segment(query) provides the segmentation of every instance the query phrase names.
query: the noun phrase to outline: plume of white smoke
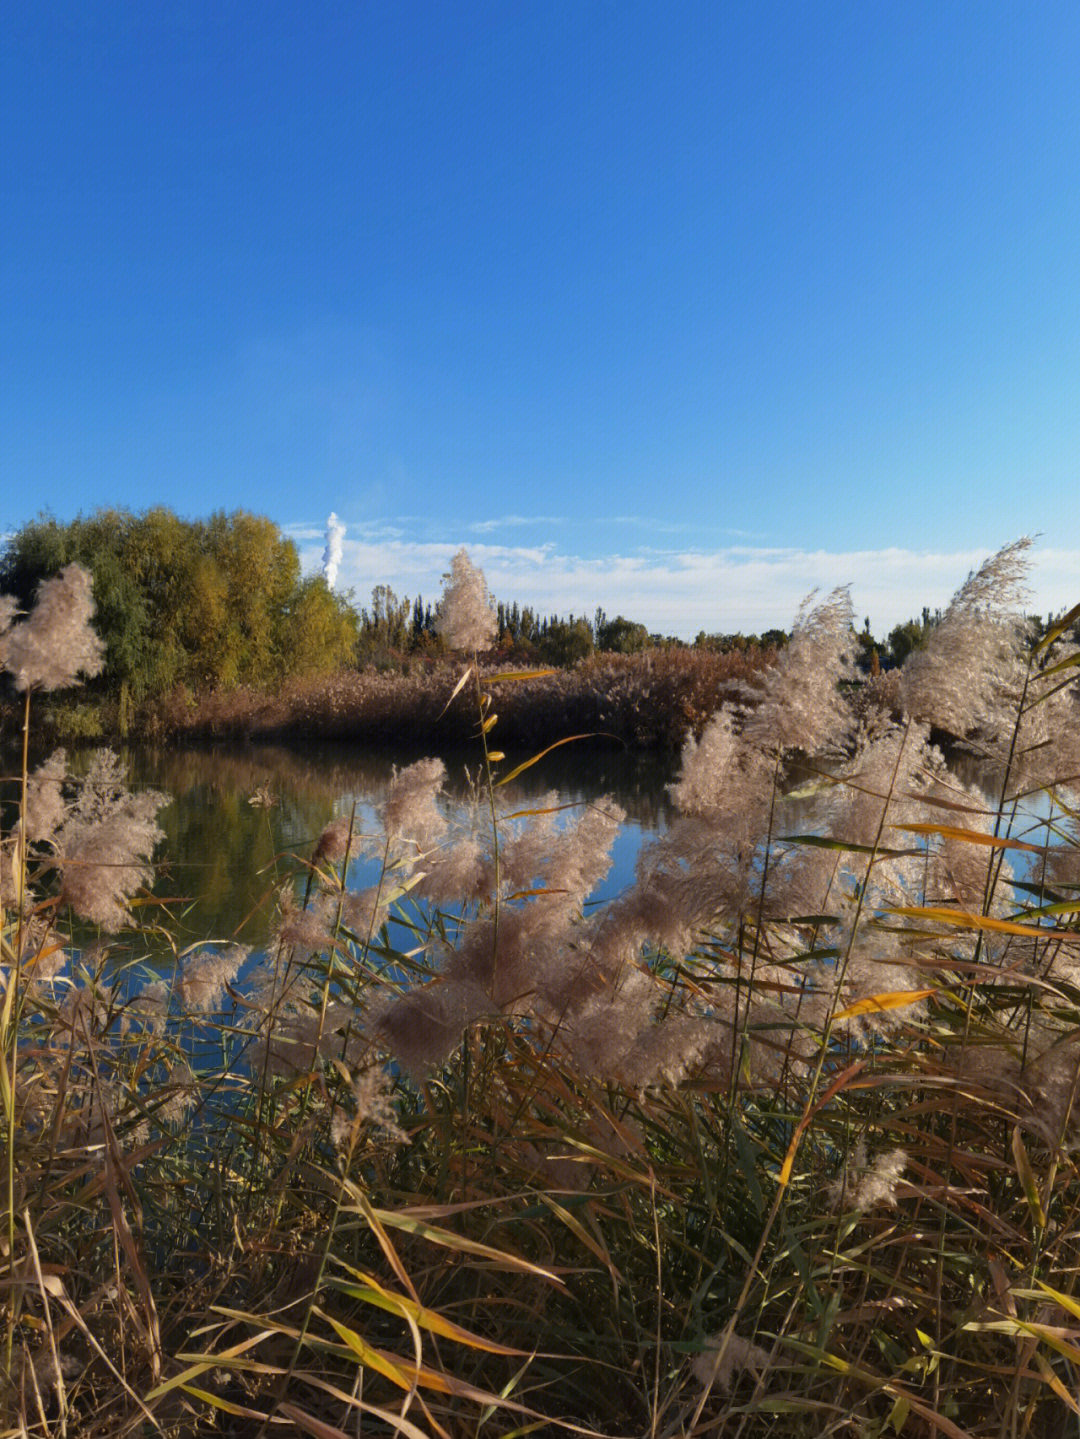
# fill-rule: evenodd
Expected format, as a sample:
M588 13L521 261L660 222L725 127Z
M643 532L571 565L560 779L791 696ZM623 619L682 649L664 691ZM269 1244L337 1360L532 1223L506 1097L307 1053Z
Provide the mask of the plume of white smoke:
M343 554L343 542L347 527L337 519L336 513L332 512L327 520L326 541L322 563L323 574L329 588L333 589Z

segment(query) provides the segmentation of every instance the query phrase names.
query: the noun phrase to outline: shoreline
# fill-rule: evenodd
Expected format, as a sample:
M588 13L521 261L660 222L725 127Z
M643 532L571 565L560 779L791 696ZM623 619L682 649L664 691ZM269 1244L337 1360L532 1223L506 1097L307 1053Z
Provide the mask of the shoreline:
M471 683L454 693L468 664L445 661L400 671L354 670L310 681L294 681L273 692L238 688L197 697L180 690L130 709L123 724L117 701L83 697L77 702L41 698L35 704L34 730L52 743L151 741L259 743L343 740L375 746L402 743L449 746L476 742L478 731L476 695ZM491 694L491 711L497 715L492 745L539 748L576 734L608 739L639 750L676 751L690 734L697 734L723 703L747 698L754 678L775 662L775 650L714 653L688 649L657 649L630 656L604 655L581 662L572 669L529 672L509 665L480 667L480 685ZM0 707L0 732L7 744L22 726L22 706L9 699Z

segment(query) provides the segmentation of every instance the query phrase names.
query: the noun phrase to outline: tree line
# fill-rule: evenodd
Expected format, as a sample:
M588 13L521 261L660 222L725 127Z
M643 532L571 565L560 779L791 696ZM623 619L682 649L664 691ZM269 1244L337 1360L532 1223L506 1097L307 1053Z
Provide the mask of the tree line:
M435 657L445 648L436 628L436 607L420 598L399 597L386 584L373 587L370 605L360 607L329 588L321 575L303 577L296 545L269 519L240 511L190 522L159 506L140 514L108 508L66 523L44 514L7 537L0 552L0 589L28 607L39 583L73 561L84 565L93 576L97 628L106 644L105 669L94 685L126 707L183 686L195 694L243 685L264 689L292 678L332 673L356 665L393 666L412 657ZM632 620L597 609L593 616L545 614L517 602L496 604L500 658L567 667L597 652L626 654L683 644ZM894 667L924 640L941 615L924 608L921 615L895 627L883 642L873 638L868 621L857 635L860 666L867 674ZM789 635L774 628L759 635L700 631L693 646L719 652L782 647Z

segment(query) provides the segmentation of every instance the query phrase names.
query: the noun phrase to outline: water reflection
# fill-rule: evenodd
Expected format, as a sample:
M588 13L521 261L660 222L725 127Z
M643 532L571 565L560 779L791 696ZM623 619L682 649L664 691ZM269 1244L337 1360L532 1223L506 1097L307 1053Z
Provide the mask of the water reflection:
M154 893L169 902L173 930L182 944L209 939L236 940L261 948L273 923L275 891L309 855L330 818L355 810L360 833L378 831L375 810L385 794L395 761L400 768L422 755L403 746L392 759L385 750L368 750L349 745L319 744L300 749L281 746L132 749L127 754L132 782L167 792L174 800L158 817L167 838L159 850L159 874ZM554 790L563 804L587 804L609 794L626 811L627 819L614 843L612 871L592 897L602 901L630 885L641 844L666 826L670 815L666 789L679 763L610 746L575 744L554 750L499 793L504 809L527 808ZM818 765L807 765L788 774L788 786L802 795L780 804L774 819L776 834L814 829L814 781L822 777ZM447 805L465 802L478 778L477 750L445 752ZM970 755L952 754L949 765L958 778L981 789L992 806L1002 778ZM1018 836L1047 816L1045 795L1025 802L1026 813L1012 831ZM375 882L369 860L350 869L350 888ZM507 773L523 756L510 755L501 767Z
M134 748L126 753L132 783L168 792L174 800L158 817L166 838L159 852L162 862L154 893L168 901L182 944L208 938L235 939L257 946L265 942L272 921L275 889L295 867L290 857L308 857L328 819L356 807L358 829L374 827L374 810L384 796L395 761L400 767L422 756L403 749L396 757L351 746L322 744L301 750L277 746L222 748ZM672 764L615 747L578 744L555 749L499 793L508 808L526 808L555 789L563 804L585 804L610 794L628 815L614 846L612 872L595 897L606 898L631 882L636 857L644 838L665 826L668 810L666 787L673 777ZM445 754L447 803L462 802L471 792L478 773L476 749ZM525 757L509 755L501 768L506 773Z

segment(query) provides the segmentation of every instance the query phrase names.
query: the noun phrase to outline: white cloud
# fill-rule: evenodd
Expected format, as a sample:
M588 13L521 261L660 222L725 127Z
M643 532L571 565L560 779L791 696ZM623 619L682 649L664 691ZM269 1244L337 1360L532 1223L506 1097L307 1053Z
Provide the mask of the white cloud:
M873 550L816 550L738 545L709 550L652 548L585 558L550 543L530 547L478 541L468 546L471 559L484 570L491 591L501 600L529 605L543 613L591 615L597 607L643 622L652 630L692 638L699 630L750 633L773 627L787 628L808 591L849 584L858 624L868 615L873 632L882 639L893 626L928 608L944 607L968 574L988 556L983 550L917 552L893 547ZM386 583L400 595L436 601L442 589L442 576L461 540L425 541L407 539L391 525L351 530L344 546L337 588L354 590L357 603L367 603L373 585ZM1033 551L1030 609L1041 613L1060 612L1080 599L1080 551L1037 547ZM294 532L306 571L318 570L322 549L299 525Z
M493 533L505 528L551 525L561 525L566 523L565 518L546 516L523 516L513 514L471 523L468 527L470 533L483 534Z

